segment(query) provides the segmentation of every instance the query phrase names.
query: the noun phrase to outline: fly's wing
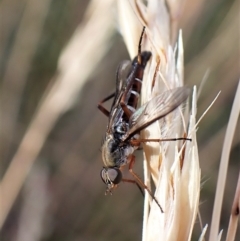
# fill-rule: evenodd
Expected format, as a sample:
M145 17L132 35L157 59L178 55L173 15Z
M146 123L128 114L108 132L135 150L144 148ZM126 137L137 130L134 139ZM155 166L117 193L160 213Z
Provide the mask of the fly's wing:
M126 85L126 81L131 70L132 66L132 64L130 60L124 60L119 64L116 75L116 90L114 100L111 109L111 110L116 109L120 101L121 97L123 93L124 86Z
M124 92L125 87L126 85L127 79L132 67L131 61L127 60L125 60L120 63L117 70L116 79L116 89L114 99L111 107L107 131L109 133L111 132L111 128L116 121L118 121L118 120L122 114L121 112L122 110L119 106L120 100Z
M185 87L181 87L166 91L150 100L134 112L130 119L129 124L129 130L124 137L123 141L125 141L133 136L157 120L165 116L171 112L178 107L181 103L187 99L190 93L190 89Z

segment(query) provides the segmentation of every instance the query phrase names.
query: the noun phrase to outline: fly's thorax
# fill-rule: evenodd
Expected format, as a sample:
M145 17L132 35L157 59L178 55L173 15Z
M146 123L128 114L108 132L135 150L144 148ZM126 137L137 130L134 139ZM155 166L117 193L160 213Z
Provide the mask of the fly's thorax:
M123 121L122 117L113 127L112 129L113 135L116 138L120 140L123 135L128 131L129 127L128 123L124 121Z
M119 167L128 163L128 157L134 152L135 148L130 145L130 144L122 142L118 139L113 137L113 135L107 135L104 143L102 147L102 155L103 163L105 167Z
M117 165L114 162L114 158L113 160L111 151L114 145L114 140L112 136L113 135L107 135L102 147L102 157L103 163L105 167L113 167Z

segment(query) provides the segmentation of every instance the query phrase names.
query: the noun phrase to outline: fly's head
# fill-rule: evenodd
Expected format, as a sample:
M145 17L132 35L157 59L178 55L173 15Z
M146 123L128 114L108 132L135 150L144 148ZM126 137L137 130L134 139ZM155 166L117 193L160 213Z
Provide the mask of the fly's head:
M122 178L122 174L119 168L117 167L103 167L100 174L103 181L107 186L107 188L105 194L112 193L112 189L113 189L121 182Z

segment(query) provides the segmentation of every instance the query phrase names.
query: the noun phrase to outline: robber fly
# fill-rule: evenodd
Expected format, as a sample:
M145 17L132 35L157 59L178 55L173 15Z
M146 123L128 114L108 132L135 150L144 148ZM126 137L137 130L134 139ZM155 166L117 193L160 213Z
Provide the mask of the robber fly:
M101 172L101 177L103 181L107 186L106 194L114 188L122 181L134 183L141 187L145 188L156 202L163 213L162 208L152 193L144 184L140 178L133 172L132 168L135 161L134 151L138 149L143 142L153 141L158 142L162 140L158 139L140 139L139 132L157 120L165 116L179 106L182 102L186 100L190 92L188 88L182 87L169 90L155 97L136 110L138 101L140 94L144 70L151 57L151 52L147 51L141 52L141 44L145 28L143 28L138 47L138 54L132 61L123 61L119 66L117 70L116 85L116 89L115 93L105 98L99 103L98 108L109 118L105 138L102 147L102 157L104 166ZM123 179L121 169L127 164L129 164L129 171L133 174L134 180ZM114 97L114 99L110 111L104 108L102 103ZM178 138L182 140L182 139L186 140L188 138ZM175 140L177 139L167 139L170 140Z

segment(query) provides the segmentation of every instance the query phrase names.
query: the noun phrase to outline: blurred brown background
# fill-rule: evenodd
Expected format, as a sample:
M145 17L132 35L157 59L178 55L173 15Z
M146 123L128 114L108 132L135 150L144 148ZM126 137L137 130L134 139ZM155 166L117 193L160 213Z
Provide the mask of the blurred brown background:
M120 61L129 57L120 34L115 30L107 42L108 50L103 58L98 64L79 93L77 101L73 107L61 116L51 131L20 192L4 224L0 235L2 241L23 240L59 241L64 240L72 241L79 240L141 240L143 198L134 185L122 184L112 196L104 196L105 187L100 178L99 172L102 166L100 147L108 119L96 108L98 102L114 89L116 68ZM60 0L44 1L45 5L33 0L1 0L0 5L0 26L1 30L0 61L1 95L7 96L1 104L6 111L1 126L1 155L0 166L2 179L24 135L45 91L55 79L58 57L71 38L76 28L82 22L89 0ZM191 86L195 85L199 86L207 70L210 70L208 78L202 90L198 107L199 118L220 90L221 95L199 125L198 140L203 183L200 209L204 225L210 224L219 163L226 127L240 74L239 17L239 0L217 0L209 1L199 0L194 2L187 0L180 21L183 34L185 53L185 80L187 85ZM240 140L238 132L235 137L231 152L227 186L224 199L221 227L226 230L239 172ZM104 13L114 15L112 20L117 28L116 5ZM136 165L137 172L141 174L141 150ZM89 41L98 41L98 31L89 36ZM24 19L26 8L33 8L33 14ZM197 240L199 233L198 220L193 240ZM78 74L81 75L81 67Z

